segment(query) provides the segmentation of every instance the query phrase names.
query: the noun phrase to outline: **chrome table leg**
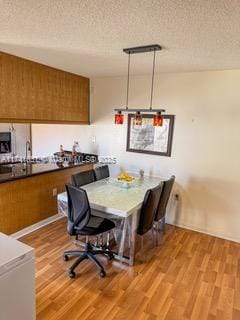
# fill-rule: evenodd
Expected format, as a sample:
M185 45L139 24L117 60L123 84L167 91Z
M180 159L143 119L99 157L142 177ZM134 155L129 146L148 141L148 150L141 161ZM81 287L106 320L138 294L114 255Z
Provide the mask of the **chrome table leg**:
M130 218L124 218L123 227L122 233L121 237L120 242L118 253L119 256L123 256L124 252L126 238L128 223L128 221L126 221Z
M136 236L137 222L138 212L136 211L131 215L130 228L129 232L130 234L130 249L129 264L132 265L134 264L135 256L135 250Z

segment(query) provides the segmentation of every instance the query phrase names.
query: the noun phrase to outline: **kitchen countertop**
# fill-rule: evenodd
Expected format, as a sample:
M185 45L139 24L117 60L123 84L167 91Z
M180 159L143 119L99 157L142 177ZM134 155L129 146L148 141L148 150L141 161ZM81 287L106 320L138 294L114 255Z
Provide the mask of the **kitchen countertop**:
M46 173L57 171L68 169L80 166L84 166L96 162L79 162L81 163L73 164L63 164L63 166L60 166L55 163L31 163L25 164L21 163L10 165L0 165L0 183L17 180Z
M21 258L25 255L30 255L28 254L34 255L34 249L31 247L15 239L0 232L0 253L1 251L0 260L0 275L9 269L11 269L12 265L19 263Z

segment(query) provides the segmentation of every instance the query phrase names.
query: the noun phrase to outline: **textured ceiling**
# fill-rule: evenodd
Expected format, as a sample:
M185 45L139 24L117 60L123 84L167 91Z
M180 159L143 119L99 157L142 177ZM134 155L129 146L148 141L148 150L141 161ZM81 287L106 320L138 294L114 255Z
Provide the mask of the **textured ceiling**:
M240 0L123 0L0 0L0 51L4 51L76 73L88 76L109 76L126 74L127 56L122 52L122 48L157 43L163 46L164 50L157 54L157 72L182 72L221 69L233 69L240 68ZM132 73L137 74L151 73L151 53L132 56Z

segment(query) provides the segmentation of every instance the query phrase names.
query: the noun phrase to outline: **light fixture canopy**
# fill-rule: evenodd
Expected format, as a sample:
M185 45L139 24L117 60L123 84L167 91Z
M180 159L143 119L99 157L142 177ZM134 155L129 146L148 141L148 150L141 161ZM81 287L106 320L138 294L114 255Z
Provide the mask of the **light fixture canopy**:
M134 119L134 124L137 125L141 125L142 123L142 117L141 112L154 113L156 113L154 117L153 124L155 126L161 126L163 121L162 113L165 112L165 109L153 109L152 107L153 93L154 84L155 68L155 63L156 51L162 50L161 46L157 44L153 44L155 45L149 45L129 48L123 49L123 53L124 52L128 54L128 65L127 84L126 107L124 108L117 108L113 109L117 112L115 115L115 124L123 124L123 117L122 112L136 112ZM150 107L148 108L130 108L128 107L129 89L130 67L130 60L131 54L143 53L147 53L145 52L153 52L153 56L152 79L151 84L150 103ZM120 117L121 115L121 119L120 121Z
M157 51L162 50L162 47L158 44L155 44L151 45L140 46L136 47L122 49L124 50L122 51L128 54L144 53L153 51Z

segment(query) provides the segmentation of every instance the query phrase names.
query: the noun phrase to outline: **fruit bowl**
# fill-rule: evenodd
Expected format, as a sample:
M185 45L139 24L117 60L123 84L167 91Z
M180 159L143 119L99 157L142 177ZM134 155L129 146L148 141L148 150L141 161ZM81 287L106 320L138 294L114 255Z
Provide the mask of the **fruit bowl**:
M127 173L122 173L118 175L116 179L118 183L119 182L120 183L122 188L130 188L136 180L137 179L131 176Z

